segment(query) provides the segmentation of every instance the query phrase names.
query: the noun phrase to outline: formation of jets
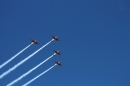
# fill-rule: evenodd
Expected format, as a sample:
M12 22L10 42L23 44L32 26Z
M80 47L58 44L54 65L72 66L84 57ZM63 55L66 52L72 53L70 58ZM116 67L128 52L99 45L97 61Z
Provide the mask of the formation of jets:
M59 41L58 36L52 36L52 40L53 39L57 41ZM55 61L55 65L57 65L62 66L61 62ZM59 55L61 55L60 50L56 51L55 49L54 52L55 53Z
M35 44L39 44L38 41L39 40L35 40L31 39L32 43ZM58 36L52 36L52 40L53 38L54 40L59 41ZM54 52L55 53L58 55L61 55L60 50L56 51L55 49ZM55 65L56 63L57 65L61 66L61 62L59 62L55 61Z
M58 36L52 36L52 40L53 39L57 41L59 41ZM57 65L62 66L61 62L55 61L55 65ZM56 51L55 49L54 52L55 53L59 55L61 55L60 50Z
M31 39L32 43L35 44L39 44L38 41L39 40L35 40ZM53 39L57 41L59 41L58 36L52 36L52 40Z
M55 40L58 41L59 41L58 36L52 36L52 40L48 42L37 50L27 57L12 67L8 70L4 72L4 73L0 75L0 79L1 79L8 74L14 70L28 60L37 53L45 47ZM44 63L54 56L57 55L61 55L60 50L54 50L54 54L53 54L49 57L36 66L32 68L32 69L25 73L21 76L7 85L8 86L10 86L14 84L20 80L24 77L31 73L31 72L35 70L39 67ZM33 44L39 44L38 40L31 39L31 44L30 44L26 47L23 49L18 53L8 60L1 65L3 66L0 66L1 69L3 67L10 62L16 57L31 46ZM59 65L57 66L62 66L61 61L55 61L55 64L51 67L42 73L43 74L47 72L48 71L53 68L53 67Z

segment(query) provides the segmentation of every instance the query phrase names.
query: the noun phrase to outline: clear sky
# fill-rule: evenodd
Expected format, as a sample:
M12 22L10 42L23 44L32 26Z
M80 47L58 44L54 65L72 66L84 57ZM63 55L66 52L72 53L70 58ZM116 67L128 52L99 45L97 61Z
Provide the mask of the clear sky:
M46 43L51 40L51 35L59 36L60 42L54 42L50 44L42 50L29 60L20 66L15 70L0 80L0 86L4 86L6 85L42 61L53 54L53 50L61 50L61 56L56 56L52 58L36 70L20 81L13 86L20 86L28 81L40 73L44 71L50 67L54 64L54 60L62 61L63 67L57 66L29 85L30 86L76 86L130 86L130 24L130 0L0 0L0 37L1 41L0 48L0 65L25 47L31 43L30 39L38 39L40 44L38 45L34 45L29 48L6 66L0 70L0 74L1 74L32 53Z

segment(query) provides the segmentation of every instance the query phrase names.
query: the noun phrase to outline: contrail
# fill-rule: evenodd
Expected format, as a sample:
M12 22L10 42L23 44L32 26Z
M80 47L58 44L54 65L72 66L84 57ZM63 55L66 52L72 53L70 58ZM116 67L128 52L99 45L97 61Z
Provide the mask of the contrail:
M32 45L34 43L32 43L30 44L22 50L12 57L1 65L0 66L0 70L2 68L14 59L24 51Z
M9 86L14 85L16 83L29 74L33 71L35 70L43 64L48 60L54 56L55 55L57 54L55 53L49 57L45 60L40 63L36 66L31 69L27 72L22 75L18 78L13 81L6 86Z
M55 39L53 39L47 43L40 48L30 55L17 64L15 65L11 68L2 74L0 75L0 79L1 79L12 71L14 70L19 66L25 62L37 53L49 44Z
M50 70L54 67L56 66L56 64L52 66L48 69L40 74L29 81L23 85L21 86L27 86L28 85L37 79L44 74Z

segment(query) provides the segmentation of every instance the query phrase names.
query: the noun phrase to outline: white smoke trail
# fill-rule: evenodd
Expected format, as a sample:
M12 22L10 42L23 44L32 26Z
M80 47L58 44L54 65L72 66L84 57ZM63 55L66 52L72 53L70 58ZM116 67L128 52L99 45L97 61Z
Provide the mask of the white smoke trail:
M37 53L49 44L53 41L53 39L47 43L40 48L30 55L17 64L15 65L11 68L2 74L0 75L0 79L1 79L12 71L14 70L19 66L25 62Z
M22 50L12 57L1 65L0 66L0 70L2 68L14 59L24 51L32 45L34 43L32 43L30 44Z
M45 60L40 63L36 66L31 69L27 72L22 75L18 78L13 81L6 86L9 86L14 85L16 83L29 74L33 71L35 70L43 64L48 60L54 56L55 55L57 54L55 53L49 57Z
M29 81L23 85L21 86L27 86L28 85L37 79L44 74L50 70L54 67L56 66L56 64L54 65L45 71L40 74Z

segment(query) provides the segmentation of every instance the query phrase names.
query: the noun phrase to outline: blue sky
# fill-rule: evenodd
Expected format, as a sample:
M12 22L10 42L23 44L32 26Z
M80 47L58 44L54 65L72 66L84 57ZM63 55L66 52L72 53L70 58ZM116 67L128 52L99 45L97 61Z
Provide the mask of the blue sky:
M50 67L54 64L54 60L62 61L63 67L55 67L44 75L28 86L44 86L42 85L50 86L54 85L69 86L130 86L130 52L129 54L130 48L130 13L129 8L130 10L129 0L68 0L55 0L57 1L51 0L37 0L39 1L33 0L25 0L19 1L15 0L11 1L7 0L0 0L0 34L1 44L0 46L1 50L1 54L0 63L1 64L10 58L18 52L25 47L31 43L30 39L38 39L40 44L32 46L3 68L0 70L0 74L1 74L25 58L46 43L51 40L51 35L58 35L61 42L56 42L56 41L52 43L46 47L33 57L15 70L0 80L0 86L5 86L6 85L42 61L53 54L53 50L61 50L62 56L56 56L51 59L44 64L39 68L17 83L13 86L20 86L28 81L37 75Z

